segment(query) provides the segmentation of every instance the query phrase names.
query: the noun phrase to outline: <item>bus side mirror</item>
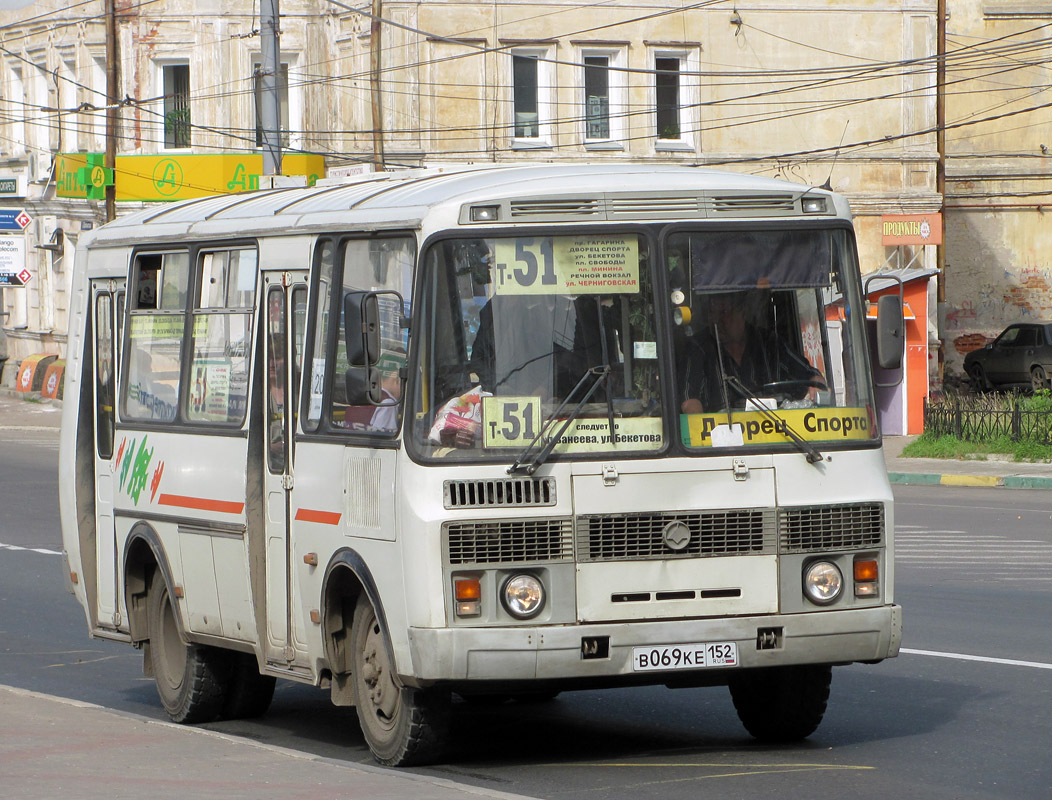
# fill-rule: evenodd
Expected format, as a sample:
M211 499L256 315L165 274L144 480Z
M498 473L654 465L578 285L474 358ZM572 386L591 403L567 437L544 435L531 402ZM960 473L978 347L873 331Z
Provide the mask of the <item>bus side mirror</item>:
M369 366L356 367L352 366L345 371L344 377L347 402L351 406L372 405L383 405L383 399L379 371Z
M901 296L897 294L881 295L877 300L877 355L879 366L883 369L896 369L901 368L904 339L904 324L903 305Z
M363 367L376 364L379 357L380 341L379 308L375 292L349 292L344 297L344 335L348 363L353 367Z

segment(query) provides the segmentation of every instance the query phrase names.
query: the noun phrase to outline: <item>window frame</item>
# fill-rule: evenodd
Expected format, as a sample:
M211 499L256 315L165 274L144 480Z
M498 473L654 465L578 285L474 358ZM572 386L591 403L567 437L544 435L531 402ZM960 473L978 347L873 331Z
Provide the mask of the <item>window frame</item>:
M508 137L512 149L550 148L553 143L553 109L556 90L554 66L550 60L552 47L548 45L514 47L508 51L507 65L508 75ZM515 59L533 59L536 64L536 120L537 135L532 137L517 135L516 110Z
M650 134L653 138L655 151L684 151L695 152L699 138L697 132L698 82L699 61L696 47L679 46L651 47L649 54L649 64L653 74L648 86L649 104L652 114L649 124ZM677 115L678 131L676 137L662 137L658 128L658 60L673 59L679 61L678 76L678 111Z
M298 54L282 53L279 57L278 68L279 115L281 119L281 148L297 148L302 144L303 136L302 124L294 126L294 121L302 120L302 92L300 87L302 82L298 70L299 58ZM262 65L262 54L257 52L252 57L252 90L249 94L250 109L249 118L254 119L254 147L258 150L263 150L262 133L262 121L260 115L260 102L262 87L262 82L259 70Z
M396 430L369 430L339 427L332 420L333 399L336 379L333 371L342 337L343 293L345 289L345 270L348 246L354 243L369 243L387 240L404 240L412 245L412 257L408 282L403 280L401 289L369 289L362 287L360 291L397 292L410 304L410 315L416 287L419 246L415 232L393 229L363 233L327 234L317 237L312 255L302 376L300 390L300 425L305 435L362 443L372 447L397 447L403 432L402 419ZM327 266L328 290L323 294L320 288L326 247L331 248L331 264ZM406 364L413 346L411 331L406 331ZM398 407L400 417L405 404L406 386L403 381L403 395ZM313 366L321 359L323 370L317 375ZM319 326L323 321L322 306L327 309L324 329ZM312 401L321 406L313 416ZM315 391L316 381L320 381L320 392Z
M137 248L131 253L129 263L128 298L138 297L139 277L137 266L144 257L186 255L188 273L180 307L137 307L137 303L118 301L117 312L121 346L117 363L119 391L116 404L119 424L126 430L174 430L243 437L250 417L247 406L251 403L256 332L257 326L261 270L259 264L260 241L255 239L239 239L227 241L210 241L178 246L169 246L153 243ZM246 366L246 412L238 422L189 419L187 413L193 369L195 319L207 313L240 314L247 316ZM173 316L177 314L183 318L179 349L178 384L174 400L175 414L171 419L160 419L129 415L127 410L129 363L133 355L130 341L136 318L152 316ZM201 309L198 302L201 294L201 258L203 254L233 250L253 250L256 255L255 283L251 305L234 309ZM156 301L159 306L162 294L160 287L156 291Z
M626 49L622 47L581 45L578 48L579 80L578 94L581 111L580 134L587 150L623 149L622 141L625 135L626 89L625 70L626 64ZM588 66L585 60L599 57L608 59L605 68L607 79L607 95L608 103L606 113L608 132L607 137L589 137L587 81Z
M185 151L191 149L193 144L193 132L191 108L191 97L192 75L189 59L162 58L155 59L157 88L157 111L160 129L157 146L159 151ZM185 68L185 98L176 93L178 81L174 70ZM186 111L186 121L175 121L172 126L173 130L169 133L169 114L177 114ZM181 143L179 133L184 131L186 139L185 143ZM180 108L180 99L185 99L185 107ZM170 77L173 93L168 91Z

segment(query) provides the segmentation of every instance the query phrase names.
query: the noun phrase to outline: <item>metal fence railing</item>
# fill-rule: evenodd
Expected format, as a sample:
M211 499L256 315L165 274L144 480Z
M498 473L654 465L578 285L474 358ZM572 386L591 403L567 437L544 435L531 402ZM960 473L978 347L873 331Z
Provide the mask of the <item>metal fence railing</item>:
M924 430L935 435L950 435L965 441L982 441L1005 435L1015 441L1031 441L1043 444L1052 444L1052 412L1041 410L1028 410L1023 407L1024 398L1010 395L1000 403L1000 407L994 407L987 401L971 402L959 397L947 399L939 403L925 402L924 415Z

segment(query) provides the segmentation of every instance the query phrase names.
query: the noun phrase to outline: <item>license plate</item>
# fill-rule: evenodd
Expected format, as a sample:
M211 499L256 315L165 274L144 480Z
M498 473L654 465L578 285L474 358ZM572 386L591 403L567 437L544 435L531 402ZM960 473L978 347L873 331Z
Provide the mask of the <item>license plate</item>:
M633 648L633 671L688 669L716 667L738 667L736 642L718 642L716 643L704 643L640 647Z

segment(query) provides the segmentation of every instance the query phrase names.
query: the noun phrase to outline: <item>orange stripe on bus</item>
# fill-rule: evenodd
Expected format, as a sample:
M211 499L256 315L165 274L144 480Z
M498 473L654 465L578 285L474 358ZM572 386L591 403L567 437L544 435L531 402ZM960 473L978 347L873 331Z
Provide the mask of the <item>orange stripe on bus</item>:
M177 507L234 514L240 514L244 509L245 504L241 502L216 500L204 498L167 494L162 493L158 499L158 504Z
M320 523L324 524L335 525L339 524L342 514L338 512L333 512L299 508L296 513L295 520L302 521Z

